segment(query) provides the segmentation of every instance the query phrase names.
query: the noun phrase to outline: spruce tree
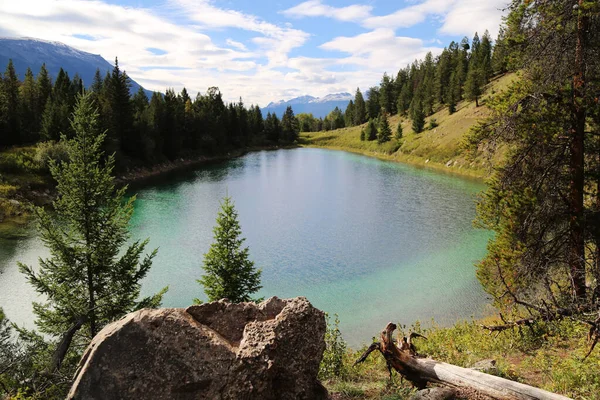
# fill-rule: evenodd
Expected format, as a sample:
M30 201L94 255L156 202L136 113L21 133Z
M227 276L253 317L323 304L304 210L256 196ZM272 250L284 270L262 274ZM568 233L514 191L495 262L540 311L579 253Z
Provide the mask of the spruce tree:
M20 269L44 300L33 304L37 328L50 340L59 344L50 368L51 372L59 368L65 355L74 353L78 355L103 326L136 309L160 305L161 298L166 289L154 296L140 299L140 282L149 271L156 250L148 255L143 254L148 241L137 241L123 249L129 237L128 224L132 214L134 198L124 201L126 188L116 189L112 175L114 156L108 156L104 162L101 147L106 134L99 133L97 121L98 115L90 95L86 94L78 98L71 125L75 135L71 140L61 137L67 144L69 161L61 164L53 163L49 169L57 183L58 196L53 203L54 212L50 213L43 208L36 208L40 236L52 255L48 258L39 260L39 269L19 263Z
M398 140L402 139L403 135L402 121L401 119L398 123L396 131L395 138Z
M37 89L39 98L38 107L38 114L40 117L45 108L47 102L52 92L52 83L47 70L44 62L41 67L39 72L37 76Z
M377 135L377 139L380 144L391 140L391 136L392 134L388 119L388 112L383 112L379 119L379 123Z
M425 114L424 114L421 101L418 99L413 99L414 105L412 115L412 128L415 133L420 133L423 131L425 124Z
M254 262L249 259L249 247L241 248L245 239L240 237L242 233L238 219L238 214L229 196L224 198L216 220L217 224L214 228L214 241L209 250L204 256L204 275L197 281L203 286L209 301L216 301L223 298L227 298L233 303L252 301L251 295L261 289L260 280L262 271L254 268Z
M354 125L355 115L355 108L354 104L352 100L350 100L348 104L344 113L344 119L346 128Z
M297 140L299 132L299 125L297 119L295 118L293 110L291 106L287 106L286 110L281 120L281 137L285 143L292 143Z
M372 141L376 139L377 139L378 130L377 127L377 119L369 119L368 123L365 130L365 136L368 141Z
M366 120L366 105L362 94L359 88L357 88L354 101L354 125L359 125L363 124Z
M476 107L479 107L479 97L482 93L484 83L482 70L478 68L471 68L468 73L466 82L465 83L465 95L468 100L472 101L474 100L476 104Z
M32 72L30 68L27 68L24 81L20 87L20 106L19 117L21 121L22 135L25 142L34 142L38 139L39 129L39 123L41 116L38 111L38 95L37 86Z
M2 134L4 143L9 144L19 144L22 140L20 131L19 104L19 81L11 58L4 74L3 91L6 97L7 127L7 131Z

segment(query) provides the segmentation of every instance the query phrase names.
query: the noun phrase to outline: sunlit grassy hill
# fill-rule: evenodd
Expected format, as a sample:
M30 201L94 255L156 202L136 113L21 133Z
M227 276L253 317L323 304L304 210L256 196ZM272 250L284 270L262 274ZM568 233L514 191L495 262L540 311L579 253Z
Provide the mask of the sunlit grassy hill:
M426 119L426 130L419 134L414 133L412 129L412 121L406 117L401 117L397 115L390 117L390 125L395 135L398 122L402 120L403 136L401 140L392 139L389 143L379 144L375 141L360 141L360 134L365 125L346 128L330 131L305 133L301 133L301 144L308 146L323 147L351 151L386 159L434 168L440 170L469 176L484 177L489 173L489 161L482 157L474 160L469 159L461 145L464 137L472 126L488 115L489 111L485 105L488 98L508 87L509 84L517 78L517 74L507 74L497 78L488 84L484 94L480 100L480 107L476 107L474 102L462 101L457 106L457 111L450 116L446 106ZM435 120L439 126L429 130L430 120Z

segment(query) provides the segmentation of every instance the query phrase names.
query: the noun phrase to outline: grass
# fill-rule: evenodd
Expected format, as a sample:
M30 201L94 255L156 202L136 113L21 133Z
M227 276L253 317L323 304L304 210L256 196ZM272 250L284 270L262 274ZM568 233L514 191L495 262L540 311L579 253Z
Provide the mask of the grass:
M531 329L525 328L520 331L506 331L498 335L489 333L480 327L481 323L495 323L492 319L485 321L460 322L449 328L434 327L429 329L421 329L418 323L409 330L423 333L428 339L415 339L417 350L421 353L437 360L469 368L476 362L485 359L494 359L498 368L497 375L538 387L576 399L600 399L600 349L596 349L585 361L582 360L589 348L586 338L588 326L568 320L549 324L540 324ZM387 369L380 354L374 352L364 364L353 367L353 363L360 355L364 349L357 351L348 350L344 358L347 372L343 378L335 378L324 382L330 393L334 393L334 399L407 399L414 390L408 382L402 380L395 373L393 381L389 380ZM405 334L409 331L404 327Z
M32 200L31 195L39 190L46 190L49 186L48 175L35 159L37 150L36 146L23 146L6 149L0 152L0 236L7 232L13 232L16 228L21 227L27 222L28 206Z
M486 117L489 111L485 106L487 98L505 89L516 78L516 74L507 74L496 79L487 86L486 91L480 100L480 107L476 107L474 102L468 102L464 101L458 104L456 112L450 116L446 106L426 119L426 128L433 119L439 125L432 129L424 131L418 134L412 131L412 120L397 115L390 117L389 121L394 133L399 122L401 122L404 134L401 140L394 139L383 144L379 144L375 141L360 141L360 134L365 125L345 128L332 131L301 133L301 144L312 147L322 147L359 153L387 160L402 162L418 166L431 168L440 171L480 178L484 178L489 174L490 166L489 161L482 158L470 159L462 147L462 142L465 135L476 123Z

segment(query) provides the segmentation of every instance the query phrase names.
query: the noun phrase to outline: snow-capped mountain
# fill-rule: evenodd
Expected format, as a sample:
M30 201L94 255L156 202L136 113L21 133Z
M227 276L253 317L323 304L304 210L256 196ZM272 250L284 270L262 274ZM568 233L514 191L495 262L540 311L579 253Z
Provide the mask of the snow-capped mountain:
M281 117L288 106L292 106L295 114L304 113L311 113L317 118L324 117L328 114L336 107L340 108L343 111L347 108L348 102L354 98L350 93L337 93L327 95L321 98L319 98L307 95L291 99L287 101L281 100L276 102L272 102L262 109L263 117L268 112L274 113Z
M32 38L0 38L0 69L2 73L11 58L19 79L22 80L28 67L37 75L44 62L50 75L54 79L57 75L61 67L67 72L71 78L78 72L87 88L92 84L96 69L100 69L101 74L104 78L106 72L112 71L113 65L100 56L82 51L58 42L53 42ZM140 88L139 84L131 79L131 91L132 95ZM146 95L151 96L151 92L146 90Z

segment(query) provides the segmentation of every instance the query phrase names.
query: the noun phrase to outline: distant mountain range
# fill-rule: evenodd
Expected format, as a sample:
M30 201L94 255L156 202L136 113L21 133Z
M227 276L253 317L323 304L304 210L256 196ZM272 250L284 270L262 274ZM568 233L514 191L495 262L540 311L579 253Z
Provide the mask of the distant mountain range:
M274 113L280 118L286 110L287 106L291 106L295 114L304 113L312 113L315 118L323 118L337 107L344 111L345 111L349 101L354 99L354 96L349 93L337 93L335 94L330 94L321 98L314 97L309 95L299 97L286 101L282 100L277 102L272 102L262 109L263 115L264 116L269 112Z
M52 42L31 38L0 38L0 68L2 73L11 58L20 81L24 78L27 68L31 68L36 76L44 62L50 75L55 80L61 67L67 72L71 78L77 73L82 79L85 86L89 87L92 83L96 70L100 69L102 77L113 69L113 65L100 56L82 51L58 42ZM137 82L131 80L131 95L137 92L140 86ZM150 97L153 92L146 90L146 94Z

